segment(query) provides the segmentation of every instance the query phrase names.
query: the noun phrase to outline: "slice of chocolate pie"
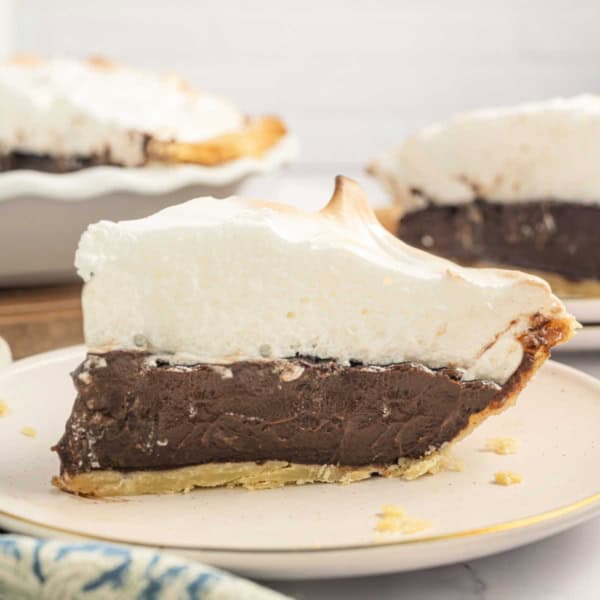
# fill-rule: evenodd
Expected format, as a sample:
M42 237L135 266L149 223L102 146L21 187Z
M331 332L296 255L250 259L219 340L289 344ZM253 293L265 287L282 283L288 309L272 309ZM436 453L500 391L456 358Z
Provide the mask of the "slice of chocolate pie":
M429 127L406 141L403 146L372 162L369 170L379 177L394 197L396 208L382 211L381 217L394 233L410 244L467 265L515 266L542 275L560 295L571 297L600 295L600 96L581 96L501 109L491 109L460 115L447 122Z
M92 59L85 61L23 57L0 65L0 170L31 169L52 172L67 172L98 165L137 167L153 164L176 164L187 163L211 166L246 157L259 157L274 146L287 133L284 124L275 117L247 117L227 100L192 89L177 76L162 76L121 66L102 59Z
M112 495L169 492L224 485L256 488L315 482L350 482L378 475L412 478L439 469L443 450L489 415L507 408L555 344L568 340L577 325L543 280L517 272L467 269L408 246L387 232L377 221L358 183L339 177L332 200L321 212L311 213L272 203L234 198L226 200L196 199L137 221L92 224L81 239L75 262L84 281L83 303L88 356L72 375L78 392L64 435L55 448L61 458L61 474L53 482L61 489L83 494Z

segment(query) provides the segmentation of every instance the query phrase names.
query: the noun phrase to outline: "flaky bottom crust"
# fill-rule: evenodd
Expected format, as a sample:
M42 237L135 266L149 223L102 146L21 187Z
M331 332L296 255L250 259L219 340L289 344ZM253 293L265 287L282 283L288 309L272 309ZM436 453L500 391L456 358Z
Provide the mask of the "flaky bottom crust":
M64 474L53 478L52 483L62 490L85 496L121 496L185 492L194 488L241 487L252 490L282 487L286 485L300 485L312 483L336 483L347 484L366 479L374 475L412 480L427 474L433 474L443 470L458 470L460 466L445 448L420 459L401 459L397 464L386 466L343 467L331 465L307 465L278 461L226 463L213 463L162 470L134 471L126 472L107 470L101 470L73 475Z

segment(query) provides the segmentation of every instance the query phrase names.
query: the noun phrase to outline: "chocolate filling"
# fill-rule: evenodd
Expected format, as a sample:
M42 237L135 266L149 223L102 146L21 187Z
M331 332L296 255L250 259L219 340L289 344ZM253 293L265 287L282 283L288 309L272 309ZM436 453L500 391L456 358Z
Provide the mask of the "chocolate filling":
M570 280L600 279L600 207L596 206L546 200L512 203L496 203L478 199L471 203L449 206L431 204L426 208L406 214L401 219L397 228L397 236L412 245L464 264L487 263L520 267L556 273Z
M490 381L461 381L460 372L452 369L433 370L411 362L378 367L355 364L344 366L334 361L303 358L268 361L242 361L227 365L172 366L141 352L115 351L100 355L89 355L73 374L78 394L64 435L55 448L61 459L62 471L71 475L96 469L160 469L214 462L282 460L296 463L353 466L394 464L400 457L419 458L453 438L468 425L469 417L490 407L501 407L510 389L519 383L521 371L531 368L534 354L526 353L519 371L502 387Z
M0 172L21 169L27 169L51 173L63 173L75 171L94 166L106 165L115 166L119 166L112 162L108 156L101 155L79 156L56 156L26 153L22 152L12 152L8 154L0 155Z

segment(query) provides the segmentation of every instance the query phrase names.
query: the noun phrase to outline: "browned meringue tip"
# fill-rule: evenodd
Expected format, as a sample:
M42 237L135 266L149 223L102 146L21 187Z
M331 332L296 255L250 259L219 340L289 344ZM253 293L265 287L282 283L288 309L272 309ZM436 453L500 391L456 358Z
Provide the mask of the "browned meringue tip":
M366 193L359 183L352 179L338 174L335 178L334 192L328 203L320 212L323 216L329 216L340 220L347 223L355 222L372 223L377 222L377 218L373 209L370 204Z

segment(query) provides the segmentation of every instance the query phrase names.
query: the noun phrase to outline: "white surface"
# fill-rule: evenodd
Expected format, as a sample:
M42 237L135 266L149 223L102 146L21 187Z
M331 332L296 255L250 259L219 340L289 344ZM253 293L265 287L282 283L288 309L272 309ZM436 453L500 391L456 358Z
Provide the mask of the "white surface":
M422 208L430 201L442 205L458 205L482 198L499 202L513 203L548 198L583 204L600 204L600 96L585 95L566 99L562 98L508 107L486 109L457 115L448 121L429 126L407 140L397 141L400 145L372 162L371 167L381 178L397 202L410 209Z
M23 63L8 62L0 65L0 144L5 149L44 155L84 156L108 154L112 162L128 166L142 165L145 160L146 134L157 140L195 143L241 129L245 123L243 114L229 101L210 94L192 92L180 78L117 66L99 65L77 60L55 59Z
M287 577L312 577L397 571L453 562L493 553L548 536L589 518L600 510L600 498L582 507L541 521L501 531L442 540L426 539L430 536L452 535L553 511L600 493L599 448L594 444L600 411L600 383L579 373L549 362L521 397L516 408L485 423L455 449L455 455L466 463L464 472L448 472L411 482L378 479L347 486L319 485L254 492L236 489L201 490L184 495L150 496L109 501L78 498L50 488L48 480L56 472L58 460L47 449L61 434L74 397L67 374L84 355L80 347L37 356L21 361L0 373L0 394L12 412L0 421L0 453L11 458L0 463L0 524L30 533L75 534L172 547L213 564L256 575ZM400 504L411 516L431 520L432 529L415 535L377 538L374 529L381 504ZM517 455L501 456L480 451L490 436L514 436L522 442ZM512 469L524 475L524 483L507 488L490 484L494 471ZM37 428L37 438L26 438L19 432L24 425ZM409 539L413 543L397 543Z
M75 264L86 285L82 296L86 344L93 350L146 348L156 354L175 354L173 362L229 362L233 360L286 358L297 354L377 365L413 361L435 368L451 365L465 370L464 379L489 379L503 384L522 361L521 336L530 329L532 315L541 314L549 319L567 318L563 307L543 281L517 272L462 268L414 249L389 234L377 220L362 189L351 180L341 180L331 201L321 212L292 211L287 206L236 199L220 200L201 198L174 206L142 220L92 224L81 238Z
M14 24L13 7L13 0L0 0L0 61L9 56L13 49L13 28Z

